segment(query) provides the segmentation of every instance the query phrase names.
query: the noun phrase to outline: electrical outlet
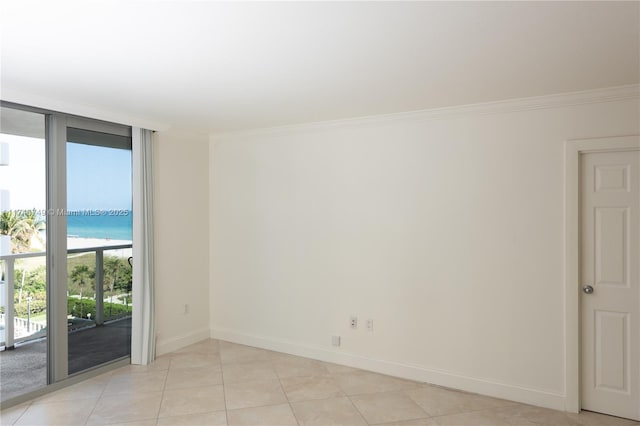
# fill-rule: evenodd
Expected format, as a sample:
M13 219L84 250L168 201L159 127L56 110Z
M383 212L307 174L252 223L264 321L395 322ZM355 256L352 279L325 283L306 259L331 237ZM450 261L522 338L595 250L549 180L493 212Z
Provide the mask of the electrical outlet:
M184 312L184 314L188 314L189 310L189 308L188 304L184 304L183 314Z
M366 325L367 327L367 331L372 332L373 330L373 321L372 319L368 319Z
M341 342L341 338L339 335L336 335L332 336L332 345L337 347L340 346Z
M358 321L357 317L353 316L352 316L350 320L350 325L351 329L357 329L358 327Z

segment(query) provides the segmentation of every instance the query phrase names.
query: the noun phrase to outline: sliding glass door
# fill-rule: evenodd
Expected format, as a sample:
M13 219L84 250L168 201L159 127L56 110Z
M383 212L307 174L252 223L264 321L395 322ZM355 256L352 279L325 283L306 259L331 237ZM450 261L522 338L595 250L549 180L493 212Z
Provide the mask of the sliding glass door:
M2 107L0 111L0 332L0 371L1 397L3 401L47 386L47 303L48 295L45 242L46 216L45 115Z
M132 154L130 127L3 103L1 112L0 161L0 368L1 403L14 402L48 385L63 381L72 376L130 356L131 343L132 285Z
M132 163L131 138L122 136L68 127L66 148L67 190L67 246L68 344L68 373L73 374L130 355L132 300L131 288L132 272L130 261L132 254Z

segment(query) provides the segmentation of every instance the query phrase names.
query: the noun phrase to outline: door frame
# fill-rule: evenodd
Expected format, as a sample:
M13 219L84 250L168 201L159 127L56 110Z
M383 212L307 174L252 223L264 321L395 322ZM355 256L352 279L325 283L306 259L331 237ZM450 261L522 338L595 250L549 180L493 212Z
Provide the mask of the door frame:
M640 149L640 135L617 136L596 138L566 140L565 145L565 315L565 358L564 362L565 380L565 410L571 412L579 412L581 408L581 372L580 323L580 267L580 156L587 153L623 151Z
M122 360L71 375L68 371L68 335L66 315L67 307L66 291L53 283L67 283L67 220L65 216L55 214L47 217L46 259L47 271L46 277L47 285L47 321L48 331L47 335L46 386L35 391L27 393L3 402L3 409L78 382L85 379L121 366L130 364L130 360ZM121 136L132 137L132 126L116 123L0 100L0 106L8 108L42 114L45 122L46 204L46 209L50 211L61 211L67 209L66 151L67 139L67 128L73 128ZM64 256L55 255L64 252ZM132 329L137 325L132 322Z

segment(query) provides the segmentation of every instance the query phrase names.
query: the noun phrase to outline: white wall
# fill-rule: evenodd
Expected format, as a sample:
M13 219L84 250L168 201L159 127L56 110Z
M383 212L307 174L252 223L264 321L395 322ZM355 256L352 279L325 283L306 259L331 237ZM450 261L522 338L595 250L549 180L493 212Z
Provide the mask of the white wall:
M154 148L154 167L155 225L156 327L158 335L157 350L159 354L165 353L209 337L209 275L208 262L209 258L208 151L207 136L173 132L157 132ZM184 304L188 305L187 313L184 312Z
M565 408L564 358L564 140L638 133L638 99L568 106L573 101L552 98L554 107L484 114L484 107L434 118L432 114L413 114L393 119L385 117L211 137L210 150L210 284L212 336L371 369L382 372L560 409ZM340 349L330 346L333 333L343 336ZM493 111L521 108L508 103L487 108ZM349 316L358 315L359 330L349 329ZM374 332L366 332L365 321L374 319Z

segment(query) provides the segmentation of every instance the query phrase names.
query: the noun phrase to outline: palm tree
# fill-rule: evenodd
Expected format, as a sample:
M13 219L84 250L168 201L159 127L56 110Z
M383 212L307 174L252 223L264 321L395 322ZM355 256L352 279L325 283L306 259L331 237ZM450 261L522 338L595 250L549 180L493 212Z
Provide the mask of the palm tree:
M30 233L28 242L30 243L31 238L35 236L43 244L42 238L40 232L46 229L46 222L42 215L37 214L36 209L29 210L23 211L23 220L27 223Z
M115 286L118 276L118 271L120 267L120 259L116 257L112 256L107 256L104 260L104 268L105 282L108 282L110 295L109 298L110 303L109 306L109 317L111 318L112 305L113 301L112 298Z
M80 318L84 317L83 316L83 305L82 301L83 289L86 284L90 283L91 277L92 279L92 274L87 265L76 265L70 275L71 281L79 287L80 291Z
M118 278L118 271L120 268L120 259L114 256L105 256L104 261L104 268L105 282L108 282L109 286L109 291L113 292L116 283Z
M7 235L11 237L12 253L22 253L31 250L31 241L34 236L41 241L40 232L45 229L45 222L41 216L36 213L35 209L33 210L20 210L16 211L12 210L4 211L0 213L0 235Z
M29 225L20 212L10 210L0 213L0 234L11 236L12 253L18 253L23 252L28 250L29 246L26 245L25 237L29 232Z

